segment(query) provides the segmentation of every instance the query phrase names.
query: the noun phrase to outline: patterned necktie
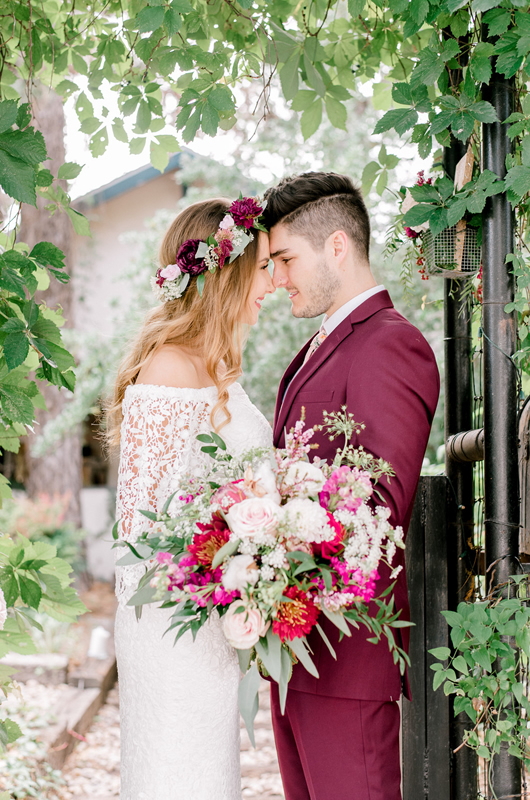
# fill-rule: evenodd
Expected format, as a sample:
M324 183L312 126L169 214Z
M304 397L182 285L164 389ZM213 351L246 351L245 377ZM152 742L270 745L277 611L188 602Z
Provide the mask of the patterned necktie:
M322 326L311 342L310 346L305 356L304 361L304 366L309 359L323 342L324 342L328 335L324 327Z

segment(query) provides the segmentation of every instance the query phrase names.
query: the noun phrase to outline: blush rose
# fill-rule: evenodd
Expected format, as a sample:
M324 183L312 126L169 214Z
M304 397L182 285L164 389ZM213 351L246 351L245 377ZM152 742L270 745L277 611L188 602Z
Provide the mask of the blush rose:
M270 625L263 617L261 613L258 609L246 606L242 601L235 601L229 606L228 610L224 616L222 624L224 633L227 640L235 649L248 649L254 646L259 640L259 638L265 635Z

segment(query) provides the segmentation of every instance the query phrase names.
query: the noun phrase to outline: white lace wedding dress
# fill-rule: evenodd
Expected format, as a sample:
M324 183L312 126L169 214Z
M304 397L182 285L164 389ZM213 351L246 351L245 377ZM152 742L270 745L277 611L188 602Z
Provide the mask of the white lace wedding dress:
M163 637L171 611L158 609L156 605L144 606L141 621L137 622L133 606L125 606L144 570L143 564L130 567L117 567L116 589L119 600L115 634L119 676L121 727L121 800L240 800L239 719L237 694L240 675L236 653L224 638L218 619L201 628L195 642L189 632L174 645L174 632ZM200 474L209 457L201 452L197 434L211 431L210 412L217 400L216 388L183 389L143 384L127 387L124 400L116 516L121 520L119 535L133 542L151 523L139 510L159 511L184 475ZM272 445L271 427L239 384L230 386L228 407L233 419L220 433L234 456L253 446Z

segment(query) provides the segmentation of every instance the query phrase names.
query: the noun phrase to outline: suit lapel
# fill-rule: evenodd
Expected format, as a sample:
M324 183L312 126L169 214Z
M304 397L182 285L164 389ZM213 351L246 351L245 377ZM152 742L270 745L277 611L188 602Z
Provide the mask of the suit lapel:
M290 410L297 395L301 388L333 353L341 343L351 332L354 326L364 321L383 308L392 308L393 304L387 291L381 291L364 302L349 315L322 343L308 361L306 365L302 366L304 358L312 339L307 342L290 364L283 377L278 394L275 413L274 434L274 441L278 442Z

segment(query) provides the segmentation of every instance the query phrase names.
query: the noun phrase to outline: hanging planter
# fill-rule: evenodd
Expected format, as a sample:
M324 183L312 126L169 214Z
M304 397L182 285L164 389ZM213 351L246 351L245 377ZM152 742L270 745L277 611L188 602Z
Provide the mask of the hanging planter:
M421 233L423 255L426 272L430 275L442 275L449 278L462 278L475 276L481 265L481 247L477 242L478 229L467 225L464 221L460 221L457 225L447 228L435 236L428 230Z

